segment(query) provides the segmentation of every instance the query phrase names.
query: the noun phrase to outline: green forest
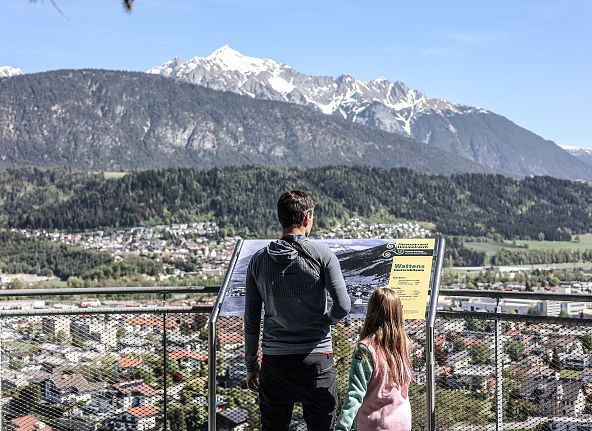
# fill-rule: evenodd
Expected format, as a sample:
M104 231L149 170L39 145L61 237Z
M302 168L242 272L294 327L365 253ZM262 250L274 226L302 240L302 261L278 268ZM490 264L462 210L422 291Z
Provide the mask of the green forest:
M513 265L518 264L592 261L592 250L560 250L500 249L488 259L486 253L464 246L467 238L491 240L537 240L568 241L575 235L592 231L592 188L589 184L544 177L514 179L497 175L465 174L450 177L417 173L407 169L388 169L361 167L298 168L237 167L199 171L191 169L172 169L132 172L122 175L75 172L63 169L11 169L0 171L0 227L9 228L80 230L103 229L206 220L215 220L221 228L221 235L240 235L247 238L274 236L279 232L275 209L277 197L285 190L297 188L309 191L317 202L316 219L319 228L330 228L354 215L376 221L412 220L432 223L447 239L447 266ZM154 275L161 271L161 264L147 258L131 258L115 263L108 255L58 244L39 238L26 238L16 232L0 232L0 268L9 273L21 272L56 276L63 280L73 276L94 280L114 279L142 274Z
M92 280L117 279L125 277L133 277L142 274L153 276L162 272L162 264L152 259L136 256L130 256L116 262L109 254L86 250L54 242L43 238L27 237L16 232L0 231L0 269L6 273L21 273L36 274L44 276L55 276L65 281L77 277Z
M329 227L354 215L377 220L400 219L430 222L436 226L436 231L446 235L499 239L570 240L573 234L592 232L592 185L545 177L514 179L499 175L469 174L446 176L423 174L400 168L340 167L313 168L234 167L208 170L172 169L133 172L119 178L106 179L103 174L79 173L63 170L11 169L0 172L0 225L5 227L63 229L80 230L113 227L122 227L213 219L221 226L224 234L239 234L246 237L262 236L277 232L275 208L277 197L286 189L299 188L310 192L317 202L316 220L320 227Z

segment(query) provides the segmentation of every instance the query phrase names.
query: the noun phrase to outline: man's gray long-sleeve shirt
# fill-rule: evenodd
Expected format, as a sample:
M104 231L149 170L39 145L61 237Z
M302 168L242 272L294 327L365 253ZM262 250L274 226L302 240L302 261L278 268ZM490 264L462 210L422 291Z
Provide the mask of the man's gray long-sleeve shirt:
M312 262L288 242L281 239L271 243L253 255L247 271L246 284L244 326L245 338L245 357L248 372L259 369L257 358L262 306L264 307L264 317L262 347L265 355L280 355L322 352L332 352L330 325L338 322L350 312L351 304L337 257L327 246L309 240L303 235L290 235L291 239L296 241L321 264L322 275ZM332 306L328 309L327 292L332 300Z

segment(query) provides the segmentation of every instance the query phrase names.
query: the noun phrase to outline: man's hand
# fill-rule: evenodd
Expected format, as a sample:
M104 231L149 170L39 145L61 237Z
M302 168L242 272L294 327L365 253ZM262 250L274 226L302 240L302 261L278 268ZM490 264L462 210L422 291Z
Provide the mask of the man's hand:
M259 378L260 370L255 370L257 371L247 372L246 380L247 388L252 390L254 391L258 391L259 389Z

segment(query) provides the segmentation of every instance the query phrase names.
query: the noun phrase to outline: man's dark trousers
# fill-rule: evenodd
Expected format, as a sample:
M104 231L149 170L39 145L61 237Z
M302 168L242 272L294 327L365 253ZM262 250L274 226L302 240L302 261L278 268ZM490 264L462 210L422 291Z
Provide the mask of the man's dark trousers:
M294 403L301 402L303 407L303 412L308 431L330 431L334 424L337 403L336 388L336 374L332 354L320 353L311 353L307 354L283 355L264 355L260 373L260 404L262 431L287 431L291 420Z

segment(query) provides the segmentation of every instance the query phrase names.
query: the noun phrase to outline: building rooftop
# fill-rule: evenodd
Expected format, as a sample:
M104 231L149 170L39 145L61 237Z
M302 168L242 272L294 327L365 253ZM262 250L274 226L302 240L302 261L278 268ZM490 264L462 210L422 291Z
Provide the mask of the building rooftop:
M125 357L118 360L118 365L122 368L135 368L142 364L144 360L140 359L131 357Z
M39 430L48 431L52 431L52 428L48 426L37 418L31 415L26 416L18 417L10 421L10 423L12 426L11 430L18 431L34 431Z
M137 418L142 418L154 416L157 414L157 410L155 407L151 406L137 406L139 407L134 407L127 410L127 414L128 413Z

